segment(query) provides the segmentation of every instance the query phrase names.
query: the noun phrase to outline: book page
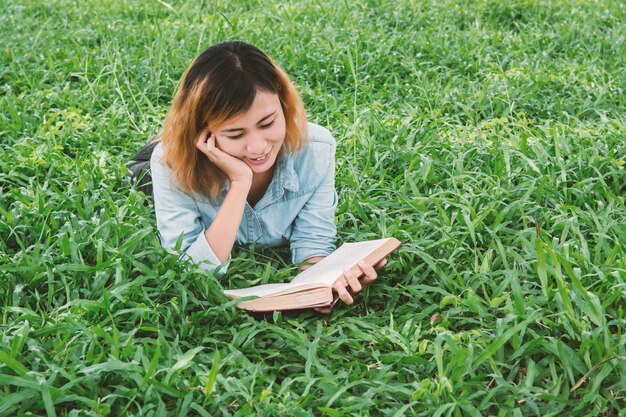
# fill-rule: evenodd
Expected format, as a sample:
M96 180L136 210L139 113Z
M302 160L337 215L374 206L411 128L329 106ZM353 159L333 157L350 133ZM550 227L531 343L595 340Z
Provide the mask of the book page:
M290 285L316 283L331 286L343 273L344 268L349 268L355 265L359 261L391 239L390 238L359 242L345 243L333 253L318 263L312 266L295 277L292 281Z
M307 308L330 305L333 299L332 290L330 287L318 287L318 288L292 293L267 297L263 297L238 303L237 307L252 311L264 311L287 310Z
M264 297L273 296L305 290L313 288L317 288L325 286L317 283L306 283L299 285L295 285L292 283L281 283L276 284L265 284L243 289L225 290L224 294L231 299L252 296Z

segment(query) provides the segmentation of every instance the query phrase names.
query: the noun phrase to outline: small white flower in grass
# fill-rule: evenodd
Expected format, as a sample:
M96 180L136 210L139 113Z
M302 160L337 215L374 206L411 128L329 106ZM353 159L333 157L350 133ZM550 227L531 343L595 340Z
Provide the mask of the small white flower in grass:
M507 76L513 78L518 78L524 76L524 72L521 68L515 67L511 67L506 73Z
M534 144L534 143L542 141L541 140L541 139L537 137L530 137L527 139L527 143L530 145Z
M35 353L41 353L42 351L42 350L39 346L35 345L29 345L28 348L29 351ZM40 360L40 358L36 357L35 360Z
M105 166L106 162L110 157L109 153L105 151L98 151L94 152L94 154L98 159L98 167L100 167L101 168Z
M24 285L23 284L19 284L17 285L16 285L14 289L14 293L18 294L21 293L24 287Z

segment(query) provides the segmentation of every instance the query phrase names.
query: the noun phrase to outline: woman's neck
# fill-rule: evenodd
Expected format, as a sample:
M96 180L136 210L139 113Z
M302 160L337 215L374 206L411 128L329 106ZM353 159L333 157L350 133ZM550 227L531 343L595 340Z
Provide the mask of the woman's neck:
M275 164L271 169L263 173L253 175L252 182L249 193L248 192L247 200L250 206L254 207L258 201L262 198L270 184L273 178L275 169Z

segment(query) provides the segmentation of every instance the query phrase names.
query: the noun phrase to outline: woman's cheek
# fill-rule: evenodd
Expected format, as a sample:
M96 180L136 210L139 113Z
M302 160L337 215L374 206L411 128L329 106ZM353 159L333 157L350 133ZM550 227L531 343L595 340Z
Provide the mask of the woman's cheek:
M271 137L277 142L281 142L285 139L286 133L286 128L284 122L282 125L278 125L272 132L272 133Z
M217 147L224 152L234 157L241 158L241 153L238 149L239 146L233 141L226 139L221 139L218 137L216 141Z

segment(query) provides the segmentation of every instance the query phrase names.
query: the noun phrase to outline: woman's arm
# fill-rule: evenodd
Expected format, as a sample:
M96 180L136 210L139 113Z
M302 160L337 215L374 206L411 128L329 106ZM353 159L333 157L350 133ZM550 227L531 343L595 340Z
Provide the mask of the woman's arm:
M230 184L227 194L215 218L206 230L204 234L209 245L220 261L224 262L229 259L244 212L247 198L252 182L253 173L249 166L244 162L224 152L217 147L215 134L210 133L207 128L201 132L196 141L196 147L214 164L228 176Z
M171 172L168 167L161 162L162 150L162 145L158 145L151 158L151 170L156 221L162 244L165 248L174 249L181 251L181 257L186 256L198 264L202 269L212 272L222 263L209 245L204 233L206 227L195 199L183 191L172 176Z
M199 137L196 145L205 155L210 154L212 158L219 161L218 166L230 177L230 188L222 204L208 227L203 223L201 214L194 199L179 188L171 176L171 172L161 161L162 145L153 153L151 162L156 218L163 246L170 248L176 247L179 241L182 252L203 268L213 272L218 265L228 260L230 255L245 208L246 200L251 184L252 172L245 163L227 155L215 147L214 140L209 141L204 131L204 138Z
M214 220L205 231L204 234L209 245L220 261L224 262L229 259L231 251L236 240L237 234L244 212L247 196L250 186L239 182L232 182L228 192Z

